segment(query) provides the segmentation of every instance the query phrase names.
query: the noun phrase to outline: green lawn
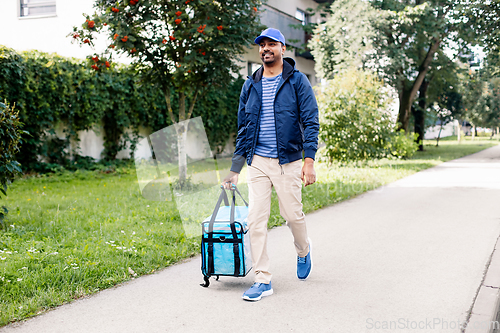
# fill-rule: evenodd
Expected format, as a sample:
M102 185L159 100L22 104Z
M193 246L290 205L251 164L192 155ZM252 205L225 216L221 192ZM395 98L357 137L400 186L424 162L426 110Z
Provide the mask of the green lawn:
M200 219L209 215L215 201L218 189L214 188L189 196L178 192L175 204L171 197L163 201L152 201L144 199L140 193L134 168L122 168L111 174L81 171L54 176L32 177L17 180L9 190L9 196L0 200L0 205L6 205L10 210L0 235L0 325L33 316L50 308L109 287L138 276L151 273L199 252L199 237L191 237L198 232ZM408 160L382 160L344 166L316 163L318 183L303 190L304 211L308 212L357 195L448 160L464 156L498 144L498 140L477 139L473 142L466 140L459 144L455 141L447 140L440 141L440 147L435 147L435 141L426 142L425 150ZM269 228L284 223L279 214L277 200L273 200ZM206 165L193 166L201 178L206 178ZM218 162L224 177L230 161L226 159ZM245 195L246 189L242 173L240 188ZM178 213L177 206L182 207L182 214Z

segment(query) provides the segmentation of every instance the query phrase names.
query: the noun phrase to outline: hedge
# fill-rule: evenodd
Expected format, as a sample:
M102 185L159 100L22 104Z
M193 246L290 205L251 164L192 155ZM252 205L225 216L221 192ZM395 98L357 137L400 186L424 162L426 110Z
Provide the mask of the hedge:
M141 81L140 75L131 66L115 65L99 74L87 67L85 61L36 51L18 52L0 45L0 99L6 99L15 104L24 127L31 135L25 139L17 158L24 170L46 171L57 165L70 168L71 162L67 150L70 140L78 140L77 131L90 129L97 125L104 124L104 147L103 158L113 160L118 152L129 143L133 149L139 138L139 128L142 126L155 131L171 124L164 97L160 89L149 83ZM237 127L237 117L238 97L243 81L240 77L227 84L212 88L197 102L192 117L202 116L211 148L217 153ZM66 139L60 140L55 137L55 127L60 121L65 125ZM73 159L79 159L76 150L73 154ZM132 134L128 135L125 129L132 129ZM173 104L174 111L177 106L174 99ZM40 156L44 157L42 163Z

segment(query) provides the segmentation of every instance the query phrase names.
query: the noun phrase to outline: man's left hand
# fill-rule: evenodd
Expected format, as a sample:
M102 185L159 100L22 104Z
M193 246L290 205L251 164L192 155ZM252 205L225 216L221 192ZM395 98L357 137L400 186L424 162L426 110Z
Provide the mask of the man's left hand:
M303 183L307 186L315 183L316 179L316 175L314 167L314 160L311 158L305 158L305 161L302 169L301 178Z

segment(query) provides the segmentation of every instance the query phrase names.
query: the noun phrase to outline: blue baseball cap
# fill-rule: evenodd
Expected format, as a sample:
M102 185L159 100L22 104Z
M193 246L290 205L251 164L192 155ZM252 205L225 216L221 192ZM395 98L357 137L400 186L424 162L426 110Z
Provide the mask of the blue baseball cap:
M276 41L280 42L284 45L286 44L285 42L285 38L282 33L278 30L273 28L269 28L265 30L255 39L255 44L260 44L260 41L264 38L269 38Z

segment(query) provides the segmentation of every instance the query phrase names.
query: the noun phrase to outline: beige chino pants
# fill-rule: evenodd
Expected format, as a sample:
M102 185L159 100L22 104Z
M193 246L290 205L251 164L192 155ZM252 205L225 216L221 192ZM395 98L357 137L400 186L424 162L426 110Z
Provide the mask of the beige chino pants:
M255 282L268 284L271 280L272 276L268 269L270 264L267 249L267 225L270 213L272 187L274 187L278 197L280 213L293 234L295 247L298 256L303 257L309 253L309 246L305 220L305 216L302 210L301 193L301 181L302 159L280 166L277 158L270 158L254 155L251 166L247 167L249 191L249 211L248 218L253 267L255 274Z

